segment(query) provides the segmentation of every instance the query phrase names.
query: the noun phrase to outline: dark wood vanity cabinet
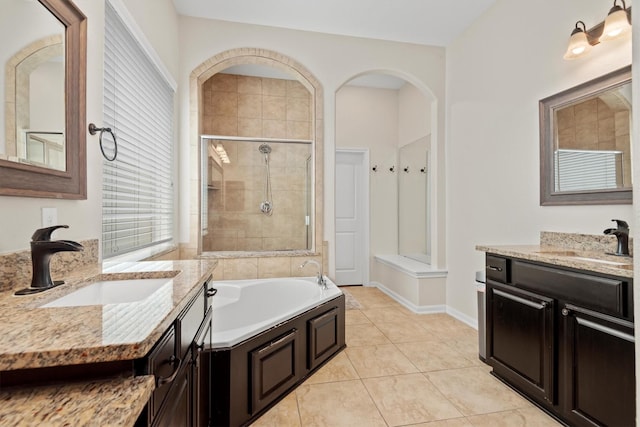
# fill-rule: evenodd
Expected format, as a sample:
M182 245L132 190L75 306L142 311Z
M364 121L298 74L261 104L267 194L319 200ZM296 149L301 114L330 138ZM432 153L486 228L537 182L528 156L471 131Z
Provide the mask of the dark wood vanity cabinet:
M496 256L489 254L487 258L487 363L493 367L493 373L565 423L574 426L635 426L635 364L632 280Z
M555 344L554 339L554 331L553 300L534 293L495 283L489 289L487 313L492 322L488 331L490 335L488 352L496 373L511 383L517 384L518 388L537 399L553 403L555 394L553 381Z
M209 279L199 290L160 339L146 358L134 362L137 374L155 375L156 388L136 424L142 426L173 427L209 424L209 417L210 359L204 356L202 351L207 340L207 334L211 334L211 321L212 315L210 286Z
M605 315L568 304L561 309L563 332L562 337L564 350L561 361L562 371L561 383L565 384L562 412L571 425L582 426L604 425L609 426L631 426L635 417L635 371L634 328L631 322Z

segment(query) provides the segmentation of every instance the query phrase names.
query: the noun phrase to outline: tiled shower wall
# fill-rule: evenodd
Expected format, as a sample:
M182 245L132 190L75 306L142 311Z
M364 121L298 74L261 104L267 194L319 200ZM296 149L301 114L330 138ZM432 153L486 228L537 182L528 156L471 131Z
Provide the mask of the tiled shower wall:
M216 145L223 144L231 163L222 165L223 173L223 185L219 188L208 190L208 233L203 238L203 251L232 251L293 250L306 249L308 235L313 229L307 230L305 216L311 214L306 211L308 193L307 180L307 162L311 155L311 144L286 143L270 143L271 151L269 158L273 208L272 215L268 216L260 211L260 205L266 198L265 194L266 172L264 155L258 149L261 143L245 141L214 141Z
M307 229L305 222L307 195L305 190L306 160L311 154L311 145L275 143L271 144L270 162L274 209L272 216L267 216L259 211L260 203L265 200L265 171L264 156L258 150L260 143L241 141L215 142L224 146L231 160L230 164L223 164L224 182L220 190L208 190L208 234L203 236L202 251L251 251L305 249L307 245ZM311 93L298 81L217 73L203 83L203 134L263 138L297 139L310 140L312 121Z
M203 134L212 135L297 139L311 139L312 110L311 105L311 94L302 84L294 80L252 77L218 73L204 82L202 87L203 93Z

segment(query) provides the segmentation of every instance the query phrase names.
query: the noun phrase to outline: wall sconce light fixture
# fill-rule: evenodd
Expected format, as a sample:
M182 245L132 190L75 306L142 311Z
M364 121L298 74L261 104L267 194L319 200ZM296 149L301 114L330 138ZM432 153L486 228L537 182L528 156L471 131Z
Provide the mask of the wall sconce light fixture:
M569 60L575 59L584 55L590 51L592 47L601 42L615 39L623 36L629 33L631 29L631 7L627 8L624 0L620 0L622 3L622 8L617 4L618 0L614 0L614 5L610 10L605 20L588 30L583 21L577 21L571 34L567 50L563 58Z

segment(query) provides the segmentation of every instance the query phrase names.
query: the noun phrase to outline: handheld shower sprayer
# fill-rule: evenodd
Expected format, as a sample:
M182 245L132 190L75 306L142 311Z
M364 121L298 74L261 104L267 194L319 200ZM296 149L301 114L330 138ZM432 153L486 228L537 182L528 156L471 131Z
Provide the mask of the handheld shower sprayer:
M270 174L269 155L272 150L268 144L264 143L259 146L260 153L264 154L266 175L265 178L265 200L260 204L260 208L261 212L268 216L272 215L274 206L273 205L271 183Z

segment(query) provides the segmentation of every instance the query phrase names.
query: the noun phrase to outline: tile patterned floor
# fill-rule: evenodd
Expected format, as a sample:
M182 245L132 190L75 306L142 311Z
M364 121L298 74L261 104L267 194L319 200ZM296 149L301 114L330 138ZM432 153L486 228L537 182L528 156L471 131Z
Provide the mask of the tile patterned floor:
M362 309L346 310L346 334L347 348L324 366L254 423L252 427L303 427L318 426L380 427L402 426L425 427L512 427L527 426L544 427L561 425L491 376L489 367L478 360L477 331L445 314L416 315L377 289L361 287L348 287L347 289L361 305Z

